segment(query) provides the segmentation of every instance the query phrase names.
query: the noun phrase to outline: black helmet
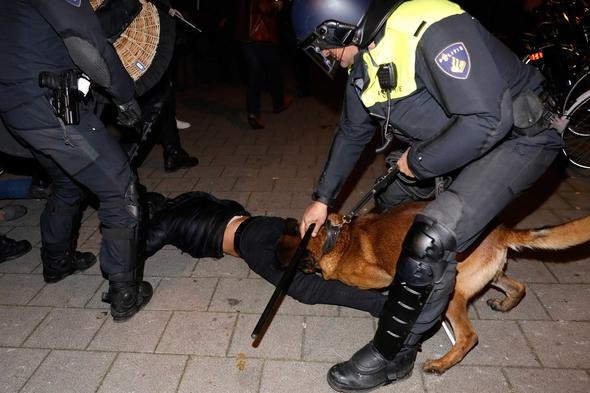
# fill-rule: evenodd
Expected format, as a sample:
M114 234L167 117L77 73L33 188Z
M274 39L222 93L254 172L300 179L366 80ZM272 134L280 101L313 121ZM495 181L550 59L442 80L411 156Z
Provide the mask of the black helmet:
M294 0L292 11L292 25L300 47L331 76L335 73L337 63L336 59L324 58L320 52L324 49L354 45L363 48L368 46L396 7L402 1L388 0Z

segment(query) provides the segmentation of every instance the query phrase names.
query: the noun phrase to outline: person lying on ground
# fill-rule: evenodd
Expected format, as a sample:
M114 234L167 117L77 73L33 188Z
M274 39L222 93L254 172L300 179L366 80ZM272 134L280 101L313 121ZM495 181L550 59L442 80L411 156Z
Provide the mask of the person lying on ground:
M278 284L284 272L280 267L275 255L275 246L285 230L286 219L278 217L252 216L237 202L230 200L221 200L205 192L188 192L167 201L159 211L154 214L147 231L146 240L146 257L152 256L165 245L170 244L196 258L220 258L226 255L232 255L243 259L251 269L273 285ZM376 317L380 316L386 296L375 290L361 290L344 284L338 281L326 281L321 276L297 271L287 291L288 295L305 304L329 304L343 306L365 311Z

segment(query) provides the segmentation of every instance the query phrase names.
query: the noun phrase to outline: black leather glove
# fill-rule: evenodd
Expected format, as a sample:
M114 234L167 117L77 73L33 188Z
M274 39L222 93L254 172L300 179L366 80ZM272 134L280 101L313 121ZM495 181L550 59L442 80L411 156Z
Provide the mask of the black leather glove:
M116 105L118 113L117 118L117 124L127 127L132 127L140 121L141 117L141 109L137 100L134 98L129 101L125 103Z

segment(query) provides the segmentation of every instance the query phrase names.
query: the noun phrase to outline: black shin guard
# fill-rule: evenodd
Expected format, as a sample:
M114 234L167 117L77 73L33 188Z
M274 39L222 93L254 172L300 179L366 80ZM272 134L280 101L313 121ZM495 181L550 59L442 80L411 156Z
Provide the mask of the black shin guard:
M454 234L444 226L427 217L418 215L404 240L402 252L398 261L395 277L389 291L389 296L383 311L374 340L375 347L387 358L392 359L402 347L415 322L428 300L434 287L442 278L449 262L454 259L456 244Z

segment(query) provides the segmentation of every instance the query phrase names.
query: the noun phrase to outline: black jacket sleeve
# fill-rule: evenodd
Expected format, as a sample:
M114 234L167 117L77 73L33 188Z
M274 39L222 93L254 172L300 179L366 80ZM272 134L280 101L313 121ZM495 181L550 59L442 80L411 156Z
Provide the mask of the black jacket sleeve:
M114 102L118 104L127 102L132 99L135 93L134 83L122 64L114 48L108 41L88 0L32 0L32 4L62 38L72 60L91 80L106 90L112 97Z
M512 108L512 97L508 84L498 69L495 56L489 50L484 38L480 33L478 22L467 14L462 14L444 19L431 26L422 38L417 49L416 64L416 76L425 86L452 121L449 126L434 138L419 144L413 145L408 158L409 165L416 177L422 179L437 176L461 167L482 156L507 134L513 125ZM454 57L452 61L465 61L463 73L451 68L451 60L445 64L444 60ZM459 55L453 56L453 50L462 51Z
M363 105L350 79L346 88L342 114L334 136L324 168L314 190L313 199L330 205L334 204L335 199L359 158L366 145L372 138L376 128L371 119L369 114Z

